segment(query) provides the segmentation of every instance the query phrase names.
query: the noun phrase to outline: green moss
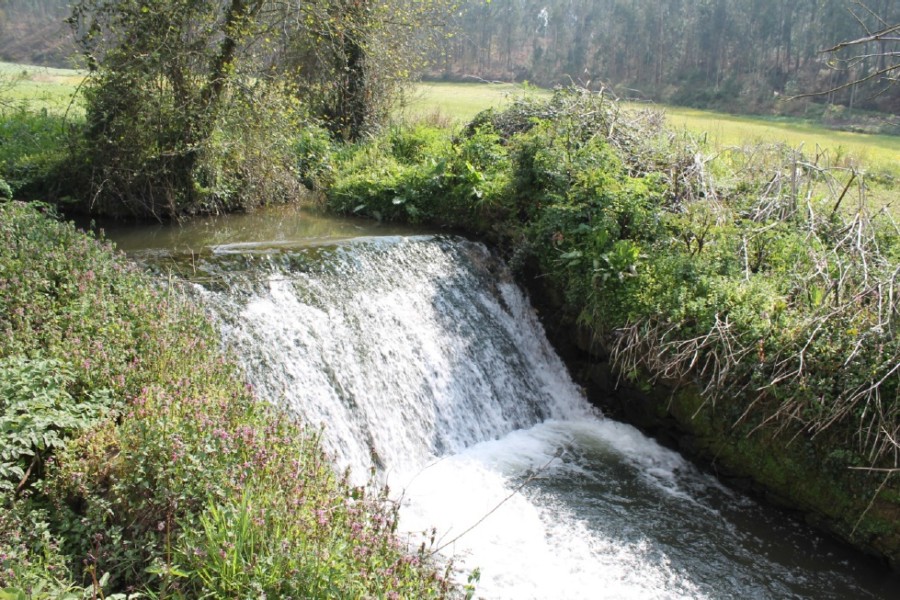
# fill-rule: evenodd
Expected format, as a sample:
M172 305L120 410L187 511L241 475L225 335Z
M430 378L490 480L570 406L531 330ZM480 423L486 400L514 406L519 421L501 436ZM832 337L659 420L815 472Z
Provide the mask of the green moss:
M768 498L782 505L805 513L809 519L870 551L883 554L895 563L900 559L900 487L896 478L888 479L886 486L879 490L884 478L862 471L851 471L845 463L837 465L821 458L833 445L832 439L813 440L796 431L784 431L774 437L747 425L735 425L723 400L714 405L702 397L696 389L686 388L675 393L669 401L651 400L656 408L672 415L680 428L692 438L694 450L715 465L718 470L730 476L752 479Z

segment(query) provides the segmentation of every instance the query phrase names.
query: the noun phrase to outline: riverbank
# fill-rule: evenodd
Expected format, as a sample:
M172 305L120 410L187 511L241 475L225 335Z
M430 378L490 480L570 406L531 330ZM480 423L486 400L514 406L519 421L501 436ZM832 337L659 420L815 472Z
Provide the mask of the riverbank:
M13 598L64 596L122 598L137 593L178 598L255 596L320 598L373 596L441 598L463 595L447 578L449 566L433 563L429 547L410 548L395 536L396 507L377 486L354 486L338 474L319 443L320 434L284 411L257 399L232 361L221 352L218 331L177 285L159 286L110 247L41 212L46 206L0 202L0 422L5 432L0 447L0 595Z
M696 456L736 476L751 478L767 495L804 512L841 538L898 566L900 555L900 485L897 480L898 383L897 298L893 293L900 237L889 213L868 204L864 173L832 170L799 151L783 147L732 156L729 164L706 162L701 151L671 135L652 112L625 117L616 105L597 95L568 91L549 100L520 101L503 111L483 113L456 135L425 126L395 129L371 144L341 150L330 159L335 178L323 183L331 209L383 219L437 223L464 229L504 249L512 265L540 282L538 301L567 334L581 341L601 405L611 390L631 389L641 394L619 394L619 412L647 413L646 428L668 426Z

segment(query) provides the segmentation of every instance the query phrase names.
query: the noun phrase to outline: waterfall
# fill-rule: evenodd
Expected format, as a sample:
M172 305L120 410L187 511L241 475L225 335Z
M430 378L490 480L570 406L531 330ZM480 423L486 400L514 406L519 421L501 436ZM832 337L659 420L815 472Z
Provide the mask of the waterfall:
M225 342L244 360L251 382L264 397L291 406L310 423L326 425L325 441L340 465L364 475L372 465L382 470L404 470L421 466L423 459L457 453L471 446L550 419L572 419L592 414L589 407L546 341L525 297L483 245L444 238L396 238L390 237L337 247L325 258L302 266L272 254L259 258L254 281L244 281L245 294L236 301L223 298L216 302L221 312Z
M362 481L374 469L402 503L401 527L413 545L434 526L436 544L445 556L454 556L463 580L466 572L480 568L479 598L662 598L881 597L859 587L860 574L832 569L808 531L772 516L631 427L606 419L590 406L547 341L534 311L503 265L483 245L448 236L390 236L346 241L334 246L286 248L248 244L221 246L206 262L199 291L220 323L225 346L239 358L259 396L291 408L309 423L323 426L323 441L337 463Z

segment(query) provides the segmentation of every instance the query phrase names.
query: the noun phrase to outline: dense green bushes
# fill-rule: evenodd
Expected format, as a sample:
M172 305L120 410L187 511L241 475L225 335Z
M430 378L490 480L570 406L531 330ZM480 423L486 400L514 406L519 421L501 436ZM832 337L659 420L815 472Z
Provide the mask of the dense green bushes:
M339 156L335 185L328 192L332 208L388 219L411 219L460 226L506 245L516 264L530 264L560 292L570 320L590 328L609 350L620 373L681 385L698 383L710 403L725 400L734 422L811 437L830 437L836 466L876 466L894 469L900 425L897 266L900 262L900 234L890 218L872 214L862 199L855 209L840 193L851 174L834 176L800 154L783 148L732 160L743 170L712 173L698 152L668 135L651 112L626 116L600 95L560 91L548 102L521 101L502 113L486 112L453 138L418 126ZM405 137L443 141L412 157L390 140Z
M0 445L0 589L14 597L79 597L137 590L149 596L192 597L441 597L455 594L454 588L431 565L427 549L409 550L395 538L396 509L378 489L354 487L336 474L317 443L317 435L277 409L256 401L230 362L221 356L214 327L176 288L158 288L102 244L39 213L35 206L0 204L0 420L4 433Z
M0 186L0 197L41 198L47 200L56 199L63 195L68 196L78 194L80 179L70 163L68 130L63 117L22 107L7 111L0 111L0 180L6 180Z

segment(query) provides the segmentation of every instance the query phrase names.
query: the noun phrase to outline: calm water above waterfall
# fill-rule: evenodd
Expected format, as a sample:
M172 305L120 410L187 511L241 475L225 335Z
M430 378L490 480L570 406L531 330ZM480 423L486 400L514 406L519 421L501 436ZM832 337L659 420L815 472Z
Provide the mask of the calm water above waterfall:
M481 245L458 238L328 218L284 208L251 215L198 221L188 225L111 231L108 236L152 268L188 277L221 325L223 341L238 357L261 396L288 406L312 423L324 424L324 440L337 462L363 480L373 468L402 503L401 527L416 545L436 527L435 544L463 570L480 569L479 598L896 598L899 579L717 482L631 427L606 419L590 407L547 342L528 301L503 266Z

